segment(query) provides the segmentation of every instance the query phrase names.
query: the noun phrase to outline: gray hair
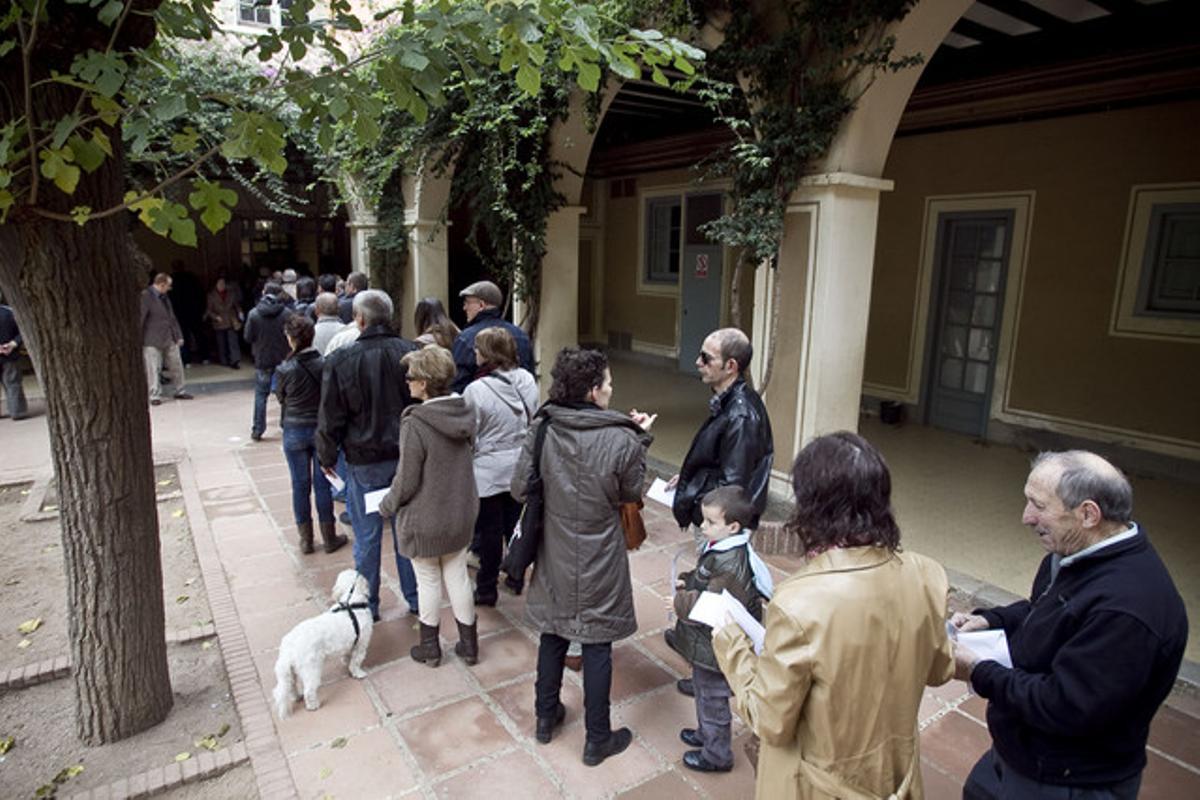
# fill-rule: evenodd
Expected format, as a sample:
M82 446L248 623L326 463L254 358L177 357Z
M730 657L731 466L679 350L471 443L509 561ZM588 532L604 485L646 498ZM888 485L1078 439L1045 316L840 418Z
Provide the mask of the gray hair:
M1033 461L1033 470L1046 466L1058 470L1059 474L1055 493L1067 509L1075 509L1088 500L1092 500L1098 507L1104 520L1121 523L1129 523L1132 515L1132 488L1127 478L1112 464L1094 453L1081 450L1058 452L1042 452Z
M391 299L385 291L368 289L357 292L354 296L352 308L355 316L362 316L365 326L389 323L392 319L394 307Z
M318 316L335 316L338 312L338 298L331 292L321 292L317 297L315 301L315 310Z
M722 362L732 359L737 362L739 372L745 372L749 366L753 355L753 349L750 341L744 332L737 328L724 328L716 330L711 334L715 339L718 345Z

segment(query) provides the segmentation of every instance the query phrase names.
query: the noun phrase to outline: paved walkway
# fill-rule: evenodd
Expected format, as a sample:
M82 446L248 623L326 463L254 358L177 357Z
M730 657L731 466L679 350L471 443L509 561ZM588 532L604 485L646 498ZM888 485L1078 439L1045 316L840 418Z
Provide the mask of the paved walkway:
M453 615L443 609L443 664L435 670L413 662L407 655L418 634L400 596L390 545L385 546L382 613L366 663L368 679L351 680L340 663L328 662L319 712L296 711L289 720L275 720L268 707L278 640L297 622L325 608L335 573L353 565L349 547L333 555L301 555L296 547L287 474L274 418L262 443L247 440L252 393L238 387L216 392L197 387L197 399L152 408L156 458L178 461L185 500L260 794L264 797L363 798L398 796L439 798L559 796L569 797L744 798L753 795L753 774L741 747L748 733L735 721L737 765L730 775L699 775L682 767L678 729L695 724L692 702L673 688L687 666L663 644L671 559L688 545L663 509L649 503L645 514L650 539L631 559L639 632L614 648L613 724L631 726L636 738L630 750L594 769L582 765L581 682L568 672L563 694L568 710L565 726L549 746L534 742L532 708L536 637L522 623L523 599L503 595L498 608L479 610L481 662L470 668L453 656ZM926 692L920 716L926 795L931 798L959 797L963 778L988 743L983 702L956 682ZM1155 720L1142 798L1200 797L1200 703L1193 694L1176 693ZM44 417L17 423L0 421L5 460L0 480L49 470ZM795 565L773 558L778 579Z

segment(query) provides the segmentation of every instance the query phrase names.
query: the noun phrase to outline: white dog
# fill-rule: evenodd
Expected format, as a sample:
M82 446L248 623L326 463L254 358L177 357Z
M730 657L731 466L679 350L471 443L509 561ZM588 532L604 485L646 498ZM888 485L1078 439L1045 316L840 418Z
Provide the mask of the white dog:
M369 585L366 579L354 570L344 570L338 576L330 596L336 603L328 611L299 623L283 637L275 667L276 685L273 696L279 718L288 718L293 703L300 695L296 690L298 681L307 710L314 711L321 706L317 695L321 682L323 660L330 655L350 655L349 672L356 679L365 678L367 674L361 666L367 652L372 633L373 619L368 603Z

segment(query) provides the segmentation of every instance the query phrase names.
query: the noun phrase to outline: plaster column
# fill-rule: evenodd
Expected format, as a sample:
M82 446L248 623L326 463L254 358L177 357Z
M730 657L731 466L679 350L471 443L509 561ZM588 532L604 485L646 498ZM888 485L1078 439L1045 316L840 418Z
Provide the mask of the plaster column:
M417 218L414 212L405 216L408 229L408 256L403 282L403 295L396 312L402 319L402 335L412 339L421 332L414 330L413 315L418 300L427 297L435 297L441 300L447 311L451 311L453 307L448 296L448 222Z
M380 227L373 213L360 209L346 225L349 234L350 242L351 270L370 275L370 253L369 240L378 232Z
M789 204L777 277L762 269L756 277L756 297L769 305L756 315L755 350L764 350L770 315L770 281L779 279L781 317L775 341L773 373L766 398L775 436L777 478L782 478L799 448L816 436L840 430L857 430L870 300L879 194L892 188L892 181L844 173L828 173L806 177Z
M586 210L583 206L566 206L551 214L548 220L546 236L546 254L543 258L540 289L540 306L537 335L534 344L534 358L538 362L539 384L544 397L551 383L550 374L554 359L560 349L578 343L578 264L579 218Z

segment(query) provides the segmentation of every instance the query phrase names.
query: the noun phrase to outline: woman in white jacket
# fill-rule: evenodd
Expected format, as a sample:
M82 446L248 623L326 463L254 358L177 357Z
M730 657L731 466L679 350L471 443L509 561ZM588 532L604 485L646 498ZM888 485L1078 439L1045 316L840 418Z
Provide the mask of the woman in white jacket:
M504 547L520 516L521 506L509 493L513 471L522 448L528 426L538 408L538 391L536 381L532 374L518 366L516 344L507 330L499 326L480 330L475 339L475 357L481 374L467 386L462 395L474 408L477 422L473 464L479 503L475 534L480 563L476 578L475 604L495 606L498 597L497 582ZM518 595L523 589L523 580L508 576L506 585Z

